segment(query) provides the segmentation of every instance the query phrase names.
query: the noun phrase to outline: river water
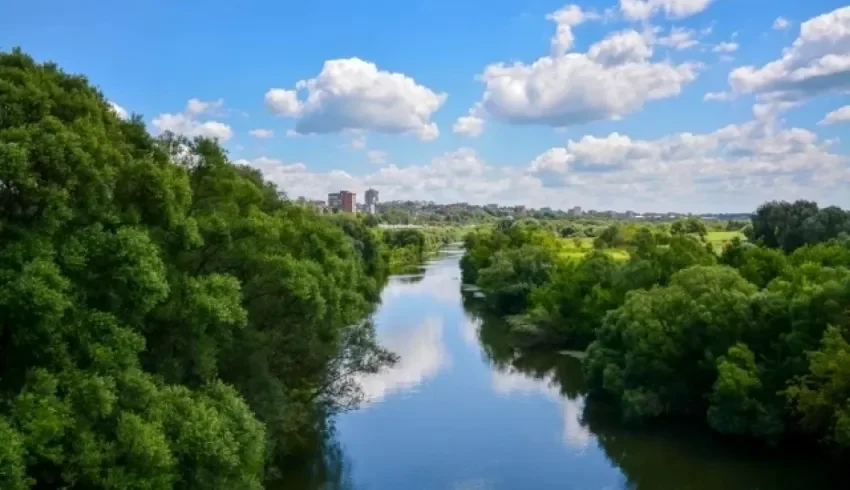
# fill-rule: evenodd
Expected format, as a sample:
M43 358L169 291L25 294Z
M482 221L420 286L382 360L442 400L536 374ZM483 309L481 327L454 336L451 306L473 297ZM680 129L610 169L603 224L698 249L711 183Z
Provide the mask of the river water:
M462 295L459 265L462 250L449 248L427 264L419 274L392 276L382 295L382 303L374 318L381 342L401 356L397 366L360 381L368 399L360 409L337 417L332 441L326 445L322 480L304 484L305 490L521 490L554 489L726 490L831 488L828 470L811 455L793 455L737 444L698 429L667 424L650 429L626 428L602 408L585 405L579 361L569 356L521 357L500 341L498 323L475 314L474 301Z

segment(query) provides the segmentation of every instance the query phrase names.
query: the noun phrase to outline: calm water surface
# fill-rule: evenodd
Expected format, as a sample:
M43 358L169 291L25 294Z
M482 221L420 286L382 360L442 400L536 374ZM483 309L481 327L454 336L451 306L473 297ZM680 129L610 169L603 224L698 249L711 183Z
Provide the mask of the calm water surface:
M521 358L499 341L499 326L474 314L474 301L463 301L459 271L460 249L449 249L427 265L421 274L392 277L383 294L383 302L374 319L383 344L402 357L393 369L360 380L369 400L360 409L337 417L334 440L325 451L325 481L306 484L308 490L468 490L605 489L676 490L801 489L832 488L826 470L815 461L799 456L769 454L715 438L706 432L667 425L663 428L638 430L624 428L601 409L585 406L579 361L564 355L545 358Z

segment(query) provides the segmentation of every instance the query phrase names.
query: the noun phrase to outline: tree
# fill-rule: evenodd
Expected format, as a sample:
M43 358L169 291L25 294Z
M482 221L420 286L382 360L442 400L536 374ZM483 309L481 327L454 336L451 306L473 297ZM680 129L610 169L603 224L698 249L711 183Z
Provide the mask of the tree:
M0 280L0 439L0 486L7 488L260 488L265 474L295 448L305 433L321 428L323 416L350 404L357 394L344 384L348 374L376 370L393 358L376 344L371 326L363 322L377 298L375 233L361 225L349 230L281 199L281 193L255 169L231 164L216 141L174 137L151 138L140 118L120 120L105 100L83 77L66 74L53 64L40 65L19 51L0 55Z

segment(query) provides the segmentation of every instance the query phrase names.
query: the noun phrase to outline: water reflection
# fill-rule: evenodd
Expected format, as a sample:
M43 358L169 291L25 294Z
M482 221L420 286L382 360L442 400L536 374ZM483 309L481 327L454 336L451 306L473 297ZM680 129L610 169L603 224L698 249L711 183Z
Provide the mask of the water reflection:
M366 403L372 403L380 400L390 393L414 390L416 386L434 375L450 363L443 341L443 326L442 317L427 317L416 327L394 329L382 337L381 341L384 346L399 356L399 361L395 366L383 370L376 374L362 377L358 381L364 393Z
M522 353L512 348L501 320L486 316L471 291L461 296L457 250L428 265L423 275L391 277L383 292L382 303L374 318L380 340L401 357L396 367L359 380L370 402L360 409L335 419L336 431L314 455L296 466L301 474L276 487L312 490L523 490L560 489L710 490L806 489L833 488L825 467L812 456L764 451L741 446L690 426L666 425L640 429L625 427L604 406L586 401L579 360L563 355Z

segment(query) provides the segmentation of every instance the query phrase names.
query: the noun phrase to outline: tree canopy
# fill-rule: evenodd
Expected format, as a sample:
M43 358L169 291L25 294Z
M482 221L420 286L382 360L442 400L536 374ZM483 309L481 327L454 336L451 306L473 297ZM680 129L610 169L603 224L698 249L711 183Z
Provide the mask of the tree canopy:
M254 169L233 165L216 141L166 136L152 139L139 116L123 121L112 111L104 96L81 76L66 74L52 63L39 64L18 50L0 56L0 281L0 488L259 488L310 431L321 430L324 415L357 402L358 392L349 375L361 371L373 371L394 358L376 344L373 329L364 320L377 299L378 285L374 255L367 242L356 243L341 225L290 203Z

